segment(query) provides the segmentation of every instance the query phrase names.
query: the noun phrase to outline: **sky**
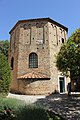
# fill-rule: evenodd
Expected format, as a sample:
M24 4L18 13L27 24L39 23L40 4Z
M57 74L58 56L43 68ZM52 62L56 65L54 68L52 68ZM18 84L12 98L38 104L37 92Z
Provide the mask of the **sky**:
M80 28L80 0L0 0L0 40L9 40L10 38L9 32L19 19L20 20L28 19L39 18L44 18L49 17L55 21L56 21L65 26L68 27L68 37L78 28Z

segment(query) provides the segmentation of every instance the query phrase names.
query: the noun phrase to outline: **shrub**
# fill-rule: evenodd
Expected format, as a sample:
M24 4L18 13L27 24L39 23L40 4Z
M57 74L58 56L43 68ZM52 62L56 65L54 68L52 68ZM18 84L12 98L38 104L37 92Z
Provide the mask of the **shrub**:
M0 52L0 94L6 93L7 94L8 93L10 84L11 78L10 68L6 57L3 53Z
M16 117L16 111L18 111L19 106L23 106L24 105L23 101L22 101L15 99L10 98L0 97L0 120L17 120Z
M20 108L19 109L17 112L17 120L49 120L46 110L39 106L32 105L28 105Z
M0 120L15 120L16 116L15 116L16 114L14 113L16 112L11 109L11 108L4 106L4 110L1 110L0 113Z

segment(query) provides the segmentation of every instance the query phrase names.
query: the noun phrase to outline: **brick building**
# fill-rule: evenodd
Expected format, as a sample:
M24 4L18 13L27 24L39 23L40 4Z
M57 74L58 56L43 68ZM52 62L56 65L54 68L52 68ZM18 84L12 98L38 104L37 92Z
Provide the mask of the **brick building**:
M9 62L11 66L12 78L11 87L11 91L16 93L27 94L49 94L55 91L55 90L62 93L65 92L67 88L66 87L68 82L69 82L65 77L60 75L60 73L57 69L55 65L55 56L58 52L60 48L61 45L66 41L67 37L68 28L67 28L59 23L49 18L38 18L40 19L36 19L22 20L17 22L15 26L11 29L10 34L10 41L9 58Z

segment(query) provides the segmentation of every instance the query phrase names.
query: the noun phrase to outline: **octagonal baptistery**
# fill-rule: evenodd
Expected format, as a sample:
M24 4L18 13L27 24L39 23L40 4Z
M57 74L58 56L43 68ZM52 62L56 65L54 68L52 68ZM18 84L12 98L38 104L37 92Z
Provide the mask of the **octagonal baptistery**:
M28 94L34 94L32 95L41 94L49 94L55 91L55 90L60 92L60 88L58 85L58 78L59 74L60 74L55 65L55 56L58 52L60 48L61 45L65 42L67 38L67 34L68 28L67 28L59 23L49 18L37 18L39 19L34 19L22 20L18 21L12 29L11 28L10 35L10 39L9 58L9 62L11 67L12 77L11 87L11 91L15 93Z

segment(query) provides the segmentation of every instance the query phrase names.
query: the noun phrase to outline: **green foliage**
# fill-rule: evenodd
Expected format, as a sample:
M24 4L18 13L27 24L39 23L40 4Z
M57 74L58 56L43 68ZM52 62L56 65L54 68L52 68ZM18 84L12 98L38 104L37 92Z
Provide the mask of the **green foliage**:
M0 108L3 109L5 107L3 106L10 107L12 109L16 109L20 106L24 106L26 104L21 100L11 98L3 97L0 96Z
M8 93L11 79L11 74L10 69L6 56L2 53L0 51L0 94L4 93Z
M25 119L30 120L64 120L60 115L56 114L51 111L44 109L42 106L38 105L40 106L36 105L29 105L21 107L20 107L17 112L17 117L16 115L17 120L27 120Z
M64 43L59 52L56 58L56 65L58 69L63 73L61 74L68 76L72 79L79 80L80 78L80 29L77 29L69 38L67 41L67 42Z
M41 106L37 104L33 105L32 104L30 105L24 105L26 104L22 101L16 99L8 98L3 97L5 98L0 97L0 120L63 120L62 117L61 117L58 115L56 115L52 112L45 109Z
M0 97L0 120L16 120L16 111L18 111L19 106L25 105L24 104L22 101L15 99L10 98Z
M1 40L0 43L0 52L2 52L7 58L8 60L8 53L9 45L9 41L7 40L3 41L5 40Z
M35 120L33 119L38 120L49 120L46 110L42 108L39 106L32 105L28 105L20 108L19 109L17 112L17 120L27 120L25 119L30 120Z
M16 118L15 113L11 108L5 106L3 111L0 111L0 120L15 120L15 116Z

